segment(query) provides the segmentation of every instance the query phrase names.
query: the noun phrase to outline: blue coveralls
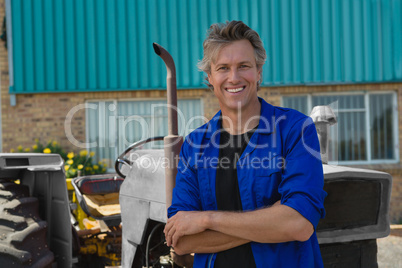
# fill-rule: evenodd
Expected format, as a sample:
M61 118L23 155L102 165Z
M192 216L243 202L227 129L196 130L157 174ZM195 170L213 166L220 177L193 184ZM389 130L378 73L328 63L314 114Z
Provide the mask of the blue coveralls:
M258 128L251 138L245 150L237 163L238 183L243 210L246 211L273 205L276 201L281 200L281 204L286 205L296 210L307 219L316 227L320 218L324 218L325 212L323 204L326 194L323 188L323 172L317 135L314 124L310 118L294 110L285 108L275 107L260 99L261 105L261 114ZM168 210L168 217L172 216L179 211L196 211L217 210L215 191L216 167L218 163L220 130L219 119L222 112L218 112L210 121L194 131L187 136L181 150L175 187L173 193L172 205ZM315 231L311 238L304 242L295 241L282 243L263 243L251 242L251 246L257 267L298 267L302 268L311 267L324 267ZM213 267L216 254L195 254L194 267Z

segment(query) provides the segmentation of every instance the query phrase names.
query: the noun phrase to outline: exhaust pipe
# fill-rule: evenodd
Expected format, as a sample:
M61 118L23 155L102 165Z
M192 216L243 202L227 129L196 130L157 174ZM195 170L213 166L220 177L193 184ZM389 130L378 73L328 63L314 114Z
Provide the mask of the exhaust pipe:
M320 145L320 149L321 159L323 164L328 164L328 160L329 134L329 127L337 123L337 120L335 114L329 106L315 106L311 112L310 116L315 124Z
M165 158L167 159L168 163L165 173L166 209L171 206L173 189L175 186L175 181L177 173L177 168L180 150L183 142L183 137L178 135L177 101L176 71L174 61L172 57L163 47L156 43L153 43L153 47L156 54L161 57L165 64L167 69L167 92L168 114L168 136L164 137L164 148Z

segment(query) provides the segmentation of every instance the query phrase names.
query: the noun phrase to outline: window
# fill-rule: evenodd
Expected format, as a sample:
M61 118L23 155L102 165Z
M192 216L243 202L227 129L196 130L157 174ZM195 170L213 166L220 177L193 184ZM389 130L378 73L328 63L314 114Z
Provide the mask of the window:
M308 115L314 106L321 105L330 105L337 117L338 123L331 128L329 143L329 161L333 163L337 161L353 164L362 164L375 163L394 162L398 162L398 124L397 113L396 94L392 92L357 93L339 94L314 94L294 96L286 96L282 97L282 106L292 108L298 110Z
M88 150L95 152L95 161L105 160L109 168L113 167L115 159L121 153L130 145L135 142L151 137L158 136L164 136L168 134L168 112L166 100L142 101L120 101L112 100L110 101L93 101L87 102L86 117L87 138ZM185 136L205 122L200 99L185 99L183 100L178 100L178 121L179 135ZM147 144L144 148L163 148L163 141Z

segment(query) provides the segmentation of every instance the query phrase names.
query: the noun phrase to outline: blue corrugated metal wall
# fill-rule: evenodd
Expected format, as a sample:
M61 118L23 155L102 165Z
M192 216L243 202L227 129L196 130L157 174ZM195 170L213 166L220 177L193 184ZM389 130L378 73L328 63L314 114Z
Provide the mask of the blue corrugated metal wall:
M12 41L12 77L10 93L68 92L129 90L165 88L165 72L163 61L153 53L152 42L158 42L170 52L176 61L178 88L203 88L203 74L198 72L196 65L202 54L202 42L209 24L233 19L242 20L260 33L268 53L268 61L264 67L263 82L264 86L279 85L381 82L402 81L401 27L402 23L401 0L203 0L10 0L11 5Z

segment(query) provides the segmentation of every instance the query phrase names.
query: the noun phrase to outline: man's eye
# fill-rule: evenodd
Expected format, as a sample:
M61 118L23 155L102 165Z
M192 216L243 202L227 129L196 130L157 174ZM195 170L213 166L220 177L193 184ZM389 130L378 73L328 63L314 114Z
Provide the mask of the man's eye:
M218 71L221 70L227 70L228 68L223 66L221 67L220 68L219 66Z
M247 65L240 65L240 68L244 69L245 68L249 68L249 66Z

